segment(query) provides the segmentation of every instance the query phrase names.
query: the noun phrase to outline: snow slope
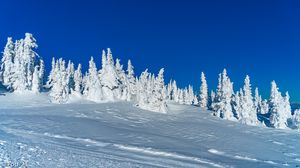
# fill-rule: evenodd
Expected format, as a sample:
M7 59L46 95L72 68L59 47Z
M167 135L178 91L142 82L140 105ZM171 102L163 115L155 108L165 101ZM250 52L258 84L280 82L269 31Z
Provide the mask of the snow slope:
M164 114L146 111L136 108L132 103L124 102L97 104L87 101L75 100L71 103L62 105L50 103L45 93L38 96L30 94L21 95L15 94L0 95L0 166L5 167L120 167L231 167L300 167L300 147L299 143L300 135L298 131L292 130L278 130L270 128L253 127L212 117L208 111L202 111L197 107L169 104L169 114Z

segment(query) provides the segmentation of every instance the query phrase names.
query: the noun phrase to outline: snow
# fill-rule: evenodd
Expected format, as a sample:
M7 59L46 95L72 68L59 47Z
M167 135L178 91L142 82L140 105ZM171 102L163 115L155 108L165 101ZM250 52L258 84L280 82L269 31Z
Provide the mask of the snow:
M102 167L224 167L296 167L300 165L300 146L298 142L300 137L299 131L293 130L280 130L263 127L255 127L229 121L212 116L210 111L203 111L197 107L168 103L169 112L165 114L147 111L137 108L130 102L99 103L99 104L78 98L67 104L52 104L49 100L47 93L35 94L26 92L22 94L13 93L0 96L0 166L5 167Z

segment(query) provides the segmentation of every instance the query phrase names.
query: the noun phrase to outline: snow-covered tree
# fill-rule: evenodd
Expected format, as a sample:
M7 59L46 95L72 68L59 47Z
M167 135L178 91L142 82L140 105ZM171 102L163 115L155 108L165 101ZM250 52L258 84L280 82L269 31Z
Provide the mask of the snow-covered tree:
M35 93L39 93L41 88L40 87L40 81L39 72L40 74L38 67L39 66L36 66L33 74L32 87L32 91Z
M131 62L131 60L128 60L127 73L128 86L126 87L128 87L128 91L129 93L127 99L129 101L133 99L134 95L136 95L137 90L136 85L136 80L134 76L134 68Z
M98 74L97 68L93 58L92 56L89 62L89 67L87 76L85 78L85 84L83 93L87 99L92 101L99 102L103 101L104 97L102 89L102 84L101 86L100 80Z
M8 40L3 53L3 57L1 61L0 76L0 81L2 80L4 86L5 86L12 91L22 92L26 90L34 90L35 93L37 88L33 88L33 75L36 66L39 66L38 70L39 70L38 78L35 79L36 84L39 83L44 83L39 80L43 80L44 70L44 66L42 60L34 50L38 47L35 38L30 33L26 33L24 39L17 40L14 44L12 38L8 38Z
M13 77L12 82L13 80L12 87L13 91L20 92L22 92L27 89L27 72L26 74L27 67L25 63L24 62L23 56L24 46L24 41L22 38L21 40L17 40L15 44L15 55L14 64L14 68L15 74L14 72Z
M120 60L121 59L116 59L115 67L117 75L117 78L119 82L119 88L121 88L117 90L120 92L116 94L120 97L117 98L123 100L127 100L127 99L129 96L128 84L128 80L124 70L123 69L123 65L121 65Z
M51 101L54 103L65 103L68 101L69 97L69 80L65 65L65 61L61 59L59 59L56 64L55 69L56 72L52 82L52 87L50 91L49 96L51 97Z
M69 87L68 85L69 89L69 93L70 92L73 90L74 90L75 85L74 76L75 71L74 68L74 63L72 63L69 59L66 71L67 73L67 77L69 81Z
M254 100L254 104L256 111L258 114L262 114L262 99L260 95L259 94L258 88L256 86Z
M15 71L14 66L15 49L15 45L11 37L9 37L6 44L3 52L3 56L1 60L1 64L0 71L1 78L0 81L2 81L3 85L7 87L9 89L11 89L13 82L13 76Z
M81 70L82 68L81 64L78 64L78 66L75 72L74 73L74 94L79 95L83 94L82 93L82 88L83 78Z
M53 84L52 82L53 82L55 76L55 72L56 62L55 58L53 56L51 64L51 69L49 74L48 79L46 83L46 87L45 85L46 88L51 88Z
M164 76L163 75L164 71L162 68L159 72L158 76L156 77L152 74L148 73L148 72L147 68L141 75L137 82L137 104L140 108L152 111L163 112L164 114L167 110L166 100L164 80Z
M292 128L296 129L300 129L300 109L296 109L294 112L294 113L291 119L292 123L290 124L292 124Z
M151 97L153 97L152 98L150 103L153 107L155 111L164 112L164 113L167 112L167 106L165 101L164 88L165 87L164 82L164 70L162 67L159 72L157 77L156 78L154 82L154 91Z
M223 74L219 74L219 81L217 89L217 93L216 93L214 101L212 104L213 110L216 112L213 114L221 118L231 120L236 120L236 118L235 118L232 110L231 101L233 94L233 83L232 83L227 75L227 72L225 68L222 73Z
M114 64L114 62L111 50L108 48L105 62L102 62L103 67L102 68L100 72L100 78L102 86L103 94L104 98L108 101L113 101L120 97L119 93L121 93L120 88L120 82L118 79L117 73ZM105 53L104 51L103 53Z
M206 80L205 74L202 71L201 76L201 84L200 91L199 100L199 104L201 108L207 109L208 105L208 86Z
M247 75L244 81L243 93L241 101L241 106L239 119L242 123L250 125L258 125L259 122L257 118L257 113L254 104L253 100L251 87L250 80L249 76Z
M269 108L270 118L270 126L275 128L279 128L282 129L287 127L288 125L287 121L291 114L291 111L288 111L291 109L287 109L286 106L286 102L288 99L288 97L286 98L287 100L284 100L284 99L279 91L279 90L274 80L271 83L271 91L269 103L270 109Z
M241 108L242 104L241 105L243 97L244 95L243 96L243 91L241 88L240 90L236 92L236 95L235 93L232 99L232 104L234 116L235 118L240 119L240 115L242 107Z

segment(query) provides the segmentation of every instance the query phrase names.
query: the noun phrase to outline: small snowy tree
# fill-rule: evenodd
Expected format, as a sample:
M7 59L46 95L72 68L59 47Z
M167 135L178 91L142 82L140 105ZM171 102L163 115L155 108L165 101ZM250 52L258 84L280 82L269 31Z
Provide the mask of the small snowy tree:
M201 108L207 109L208 103L208 88L205 75L202 71L201 76L201 85L200 89L199 102Z
M296 109L294 112L294 113L291 120L292 122L292 128L296 129L300 129L300 109Z

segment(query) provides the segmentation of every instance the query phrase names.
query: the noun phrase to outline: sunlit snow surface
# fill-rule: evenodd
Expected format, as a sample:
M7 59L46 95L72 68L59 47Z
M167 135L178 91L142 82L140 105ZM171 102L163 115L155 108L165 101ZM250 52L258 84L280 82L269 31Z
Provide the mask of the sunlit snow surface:
M300 163L300 132L293 130L277 130L270 128L251 127L232 122L219 119L210 115L208 111L202 111L197 107L169 104L169 114L163 114L141 110L130 103L124 102L97 104L91 102L76 100L69 104L59 105L50 103L45 93L38 96L30 94L21 95L15 94L0 95L0 167L81 167L186 167L298 167Z

